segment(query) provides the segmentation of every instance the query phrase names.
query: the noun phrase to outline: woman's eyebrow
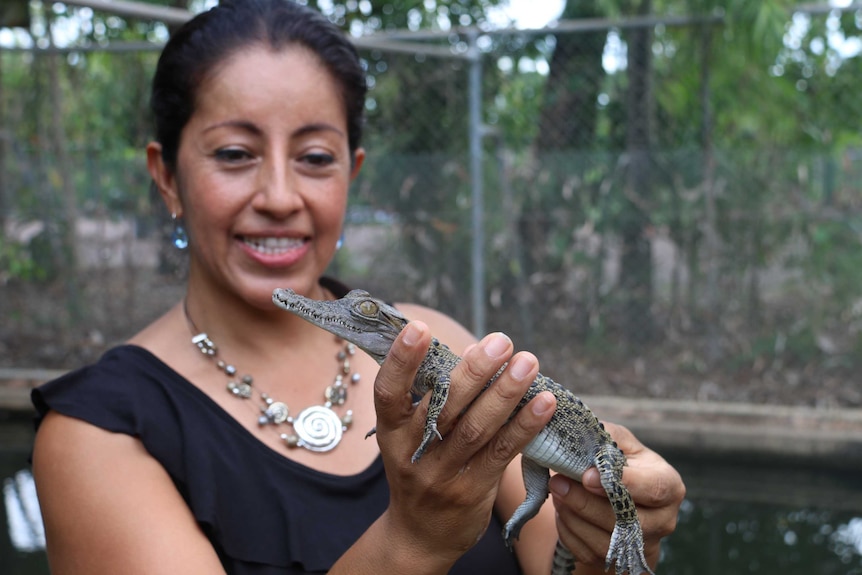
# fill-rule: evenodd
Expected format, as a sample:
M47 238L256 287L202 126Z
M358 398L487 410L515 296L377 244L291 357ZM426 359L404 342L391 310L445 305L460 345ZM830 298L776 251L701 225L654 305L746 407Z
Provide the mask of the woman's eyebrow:
M262 130L254 123L246 120L226 120L228 121L219 122L215 124L208 126L204 129L204 132L208 132L217 129L227 127L239 128L239 129L258 135L262 134Z
M326 131L331 131L336 133L341 136L344 136L344 131L331 124L324 122L314 123L302 126L293 132L294 136L300 136L315 132Z
M261 135L264 131L254 123L246 120L228 120L205 127L204 132L207 132L221 128L237 128L256 135ZM325 122L321 122L304 125L293 132L293 136L303 136L311 133L327 131L334 132L340 136L344 136L344 131L333 125Z

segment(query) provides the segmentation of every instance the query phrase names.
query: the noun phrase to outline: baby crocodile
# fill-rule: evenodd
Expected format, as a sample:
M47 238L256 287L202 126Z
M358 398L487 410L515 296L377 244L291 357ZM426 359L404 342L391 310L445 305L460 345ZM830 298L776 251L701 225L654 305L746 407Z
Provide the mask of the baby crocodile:
M523 525L536 515L548 495L549 469L579 481L587 469L594 466L598 469L603 487L615 513L616 524L611 537L605 568L615 567L617 574L653 574L646 562L643 546L643 534L632 498L620 479L627 460L602 424L582 401L550 378L539 374L516 408L515 413L540 392L549 390L556 398L556 411L549 423L523 450L522 469L527 495L505 526L503 535L508 546L517 538ZM310 300L288 289L275 289L272 298L276 305L356 345L382 364L397 336L408 321L398 310L362 290L353 290L341 299L329 301ZM461 359L435 338L432 342L413 383L412 391L417 397L431 391L423 438L411 460L418 461L435 436L441 438L436 423L448 396L451 372ZM574 555L558 541L551 575L568 575L575 567Z

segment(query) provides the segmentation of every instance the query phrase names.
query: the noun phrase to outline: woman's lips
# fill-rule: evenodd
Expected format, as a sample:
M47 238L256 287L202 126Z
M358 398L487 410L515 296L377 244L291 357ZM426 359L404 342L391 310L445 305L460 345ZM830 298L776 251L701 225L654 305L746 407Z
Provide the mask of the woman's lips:
M239 236L240 244L246 254L258 263L270 267L282 267L292 265L301 259L307 253L310 243L309 239L305 237L248 236Z
M272 237L251 237L241 236L242 242L253 251L266 255L280 255L300 248L304 245L306 240L302 238Z

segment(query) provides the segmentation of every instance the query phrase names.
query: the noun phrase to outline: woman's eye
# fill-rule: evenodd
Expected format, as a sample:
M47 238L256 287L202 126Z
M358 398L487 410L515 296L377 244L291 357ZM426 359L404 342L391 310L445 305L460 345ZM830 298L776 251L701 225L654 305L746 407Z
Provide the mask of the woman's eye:
M334 162L334 158L332 155L323 153L313 153L307 154L303 157L305 163L309 164L313 166L320 167L328 166Z
M250 158L250 154L244 150L236 148L227 148L218 150L214 153L214 157L219 161L231 163L241 162Z

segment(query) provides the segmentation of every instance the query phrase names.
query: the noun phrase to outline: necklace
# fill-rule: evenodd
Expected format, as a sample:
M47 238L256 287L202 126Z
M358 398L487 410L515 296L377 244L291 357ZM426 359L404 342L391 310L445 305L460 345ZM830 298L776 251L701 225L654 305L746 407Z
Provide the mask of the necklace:
M274 399L264 392L254 387L252 375L247 374L237 378L238 369L218 357L218 348L205 332L200 332L192 320L184 300L183 305L184 314L193 334L191 341L205 356L215 361L215 366L228 377L227 391L239 399L250 400L256 391L260 398L258 422L259 426L272 426L277 428L283 424L292 427L293 433L282 432L279 437L290 448L301 447L314 452L327 452L335 448L340 442L343 432L348 430L352 423L353 410L348 410L341 417L331 408L343 406L347 399L346 379L355 384L361 379L358 373L351 374L350 359L355 353L356 347L347 341L336 356L339 368L332 384L327 387L324 393L325 403L304 408L296 417L291 416L288 405Z

